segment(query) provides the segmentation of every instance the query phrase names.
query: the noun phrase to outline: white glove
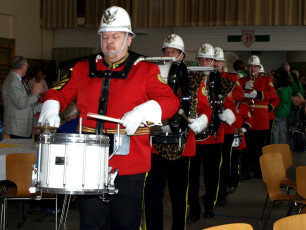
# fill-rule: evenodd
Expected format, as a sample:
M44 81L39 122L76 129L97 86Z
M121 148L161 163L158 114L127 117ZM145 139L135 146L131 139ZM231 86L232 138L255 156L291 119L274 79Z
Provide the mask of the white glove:
M122 119L123 123L122 124L125 128L127 134L129 135L133 135L142 123L147 124L147 122L151 122L156 125L162 125L161 122L161 117L162 113L161 108L157 102L153 100L150 100L146 102L137 106L132 110L124 114L123 118Z
M247 81L245 85L245 89L253 89L254 83L252 80L248 80L250 81Z
M225 110L220 114L219 115L220 120L225 122L229 124L230 125L235 122L236 118L234 114L230 109L227 109Z
M59 127L60 123L60 119L59 115L60 105L58 101L54 100L48 100L43 103L38 122L41 122L42 124L46 122L48 122L50 126L57 127Z
M253 99L257 97L257 91L255 90L253 90L249 93L244 93L244 97L247 98L252 98Z
M239 130L243 133L246 133L247 131L247 129L243 127Z
M206 128L207 128L208 123L208 119L206 115L204 114L201 115L201 116L195 119L189 119L192 123L187 125L196 133L196 134L200 132Z

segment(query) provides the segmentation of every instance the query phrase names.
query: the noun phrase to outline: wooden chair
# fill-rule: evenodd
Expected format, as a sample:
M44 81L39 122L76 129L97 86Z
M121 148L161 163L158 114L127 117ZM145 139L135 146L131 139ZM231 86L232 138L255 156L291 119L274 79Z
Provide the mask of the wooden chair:
M290 148L291 147L287 144L269 144L271 145L267 145L262 148L262 153L265 154L269 153L273 153L277 152L282 154L285 171L285 173L287 172L288 168L290 168L293 164L292 156ZM287 175L282 179L280 187L283 188L285 187L288 195L289 195L291 189L296 189L296 182L289 179L288 179ZM268 194L267 194L263 207L260 219L261 221L263 218L264 212L268 203L269 198Z
M6 217L7 209L7 200L21 200L21 205L20 220L18 226L19 229L24 222L23 205L23 200L55 200L55 210L57 210L57 196L50 196L42 197L40 193L32 194L28 191L30 187L32 178L31 177L33 166L37 161L37 154L33 153L29 154L21 154L16 153L12 154L8 154L6 158L6 174L7 180L15 183L17 187L17 192L13 193L5 193L4 195L3 210L4 214L2 219L1 217L1 226L3 230L7 229L7 215ZM55 229L57 229L57 212L55 215L55 225L56 225Z
M231 223L233 224L228 224L216 226L203 229L201 230L253 230L253 228L250 224L244 223Z
M294 215L282 218L276 221L273 226L273 230L301 230L306 229L306 214L297 214L299 215Z
M306 200L306 166L298 166L296 169L296 175L297 189L297 193ZM306 202L302 202L302 207L300 207L298 212L301 213L306 213Z
M285 171L287 174L287 170L293 165L292 154L290 148L291 147L287 144L269 144L271 145L267 145L262 148L262 153L264 154L269 153L273 153L277 152L282 154ZM287 175L282 179L281 183L281 187L286 187L288 194L290 189L296 189L296 182L291 180L287 178Z
M270 201L270 205L267 212L266 216L262 215L262 218L260 219L261 229L265 229L265 227L270 216L272 208L276 203L290 203L287 215L291 215L293 208L296 204L296 202L303 200L302 196L296 195L289 195L282 193L280 185L282 180L286 175L283 163L283 159L281 153L268 153L260 156L260 161L261 169L263 177L263 180L266 185ZM263 214L266 211L264 210Z

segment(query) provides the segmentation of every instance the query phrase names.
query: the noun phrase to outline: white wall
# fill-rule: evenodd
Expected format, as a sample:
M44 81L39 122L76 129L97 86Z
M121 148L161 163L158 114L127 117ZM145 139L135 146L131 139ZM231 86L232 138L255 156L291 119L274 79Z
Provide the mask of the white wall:
M254 52L259 52L258 56L260 57L262 63L267 71L277 68L283 61L289 61L306 62L306 27L217 27L195 28L173 28L167 27L165 28L138 28L134 29L136 36L132 43L131 50L147 56L160 56L160 48L166 36L172 33L176 33L183 37L185 44L185 49L187 56L186 61L195 61L197 51L201 44L205 43L209 43L215 46L220 46L225 51L233 51L243 60L247 62L248 57ZM55 47L95 47L98 53L100 49L99 37L97 35L97 29L83 29L74 30L68 29L55 30ZM255 35L270 35L270 42L255 42L249 47L245 46L242 42L227 42L228 35L242 35L242 30L255 30Z
M40 0L0 0L0 36L2 37L15 39L16 55L22 55L28 58L39 59L51 59L51 53L53 45L53 35L52 30L48 31L42 31L40 27Z

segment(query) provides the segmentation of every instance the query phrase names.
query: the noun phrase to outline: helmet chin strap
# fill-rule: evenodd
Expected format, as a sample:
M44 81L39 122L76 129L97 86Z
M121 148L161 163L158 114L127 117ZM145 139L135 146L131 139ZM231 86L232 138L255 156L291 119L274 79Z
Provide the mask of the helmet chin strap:
M100 39L101 45L101 49L104 55L114 55L118 53L122 50L126 43L128 36L128 32L126 32L125 38L123 43L120 49L112 53L107 53L107 52L103 50L102 42L102 38ZM102 32L101 35L102 37Z
M176 61L180 61L179 60L183 54L183 52L181 51L179 56L178 57L177 59L176 57Z

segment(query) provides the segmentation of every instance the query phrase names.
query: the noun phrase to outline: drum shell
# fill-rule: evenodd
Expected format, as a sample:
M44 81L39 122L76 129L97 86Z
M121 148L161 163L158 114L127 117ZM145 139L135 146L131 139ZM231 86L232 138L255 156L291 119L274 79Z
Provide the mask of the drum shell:
M100 135L80 134L42 134L40 138L39 167L38 180L39 188L42 192L60 194L100 194L106 188L108 179L108 167L109 145L109 140L107 136Z

